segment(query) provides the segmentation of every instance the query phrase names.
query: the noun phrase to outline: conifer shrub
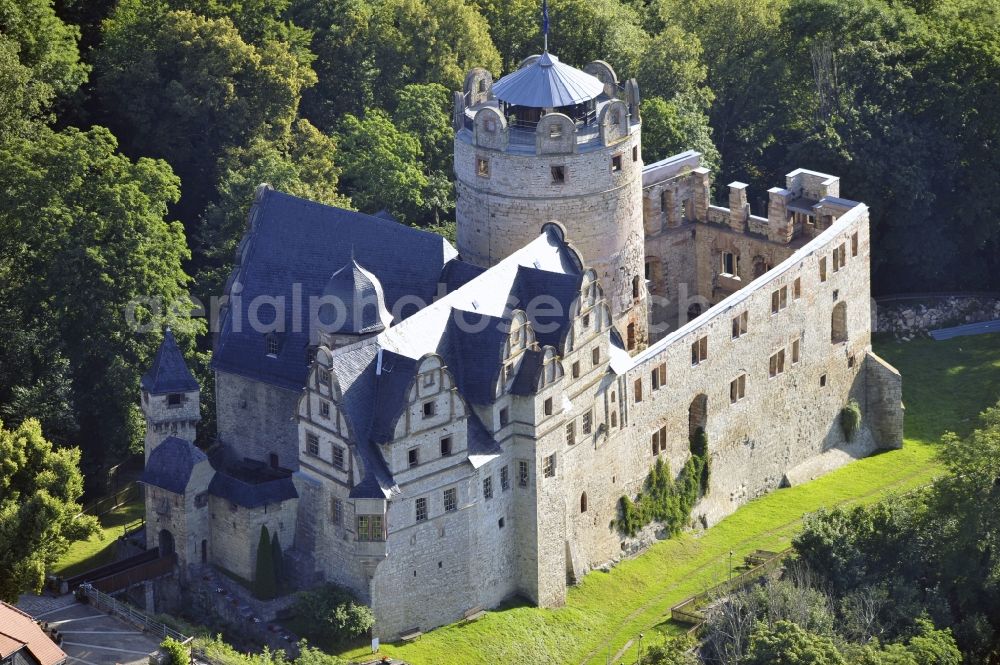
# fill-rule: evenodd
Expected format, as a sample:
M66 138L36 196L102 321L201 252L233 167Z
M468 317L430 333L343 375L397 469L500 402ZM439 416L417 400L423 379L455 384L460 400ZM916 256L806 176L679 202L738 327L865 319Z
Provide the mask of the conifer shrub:
M253 593L257 598L266 600L274 598L277 594L277 585L271 540L267 527L262 525L257 549L256 572L253 584Z
M851 399L845 407L841 410L840 417L840 423L846 440L851 441L860 427L862 419L862 415L859 403L855 399Z

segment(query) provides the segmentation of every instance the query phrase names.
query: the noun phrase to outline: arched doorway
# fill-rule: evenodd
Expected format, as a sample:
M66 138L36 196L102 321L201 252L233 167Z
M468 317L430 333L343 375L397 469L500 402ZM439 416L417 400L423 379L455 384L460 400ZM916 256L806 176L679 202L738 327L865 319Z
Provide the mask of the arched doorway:
M707 424L707 395L703 394L698 394L692 401L689 407L689 438L693 438L696 433L699 429L704 431Z
M846 302L843 301L836 304L833 309L831 317L831 343L836 344L846 342L848 338L847 329L847 321Z
M160 556L167 556L173 554L175 551L174 540L173 536L169 530L164 529L159 532L158 543Z

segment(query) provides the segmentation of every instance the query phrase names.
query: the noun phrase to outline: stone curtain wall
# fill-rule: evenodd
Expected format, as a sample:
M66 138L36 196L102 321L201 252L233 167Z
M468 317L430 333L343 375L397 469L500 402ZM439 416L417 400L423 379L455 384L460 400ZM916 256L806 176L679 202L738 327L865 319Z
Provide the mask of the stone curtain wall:
M907 341L915 336L925 335L932 330L970 323L989 321L1000 319L1000 295L993 296L983 295L952 295L898 300L888 300L876 303L876 332L892 333L897 339Z

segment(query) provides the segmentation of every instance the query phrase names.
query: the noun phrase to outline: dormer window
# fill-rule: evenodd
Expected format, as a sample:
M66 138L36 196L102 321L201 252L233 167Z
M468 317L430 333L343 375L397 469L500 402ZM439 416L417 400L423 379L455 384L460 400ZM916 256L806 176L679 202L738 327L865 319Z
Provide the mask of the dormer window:
M167 403L168 407L177 407L181 406L182 402L182 394L178 393L171 393L167 395Z
M265 336L265 352L268 356L275 357L279 354L280 346L278 336L272 333Z

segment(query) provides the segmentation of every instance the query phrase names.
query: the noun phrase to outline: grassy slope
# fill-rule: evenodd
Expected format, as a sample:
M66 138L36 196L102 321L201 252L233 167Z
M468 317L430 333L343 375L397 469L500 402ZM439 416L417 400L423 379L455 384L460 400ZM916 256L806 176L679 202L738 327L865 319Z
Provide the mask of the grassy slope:
M907 344L877 343L877 350L903 373L906 407L906 444L902 450L887 452L861 460L805 485L779 490L749 503L708 531L658 543L641 556L621 563L609 573L593 572L580 585L569 590L566 607L552 610L518 606L491 612L477 622L440 628L405 646L386 645L382 650L414 664L515 662L522 663L584 663L599 665L642 631L646 631L646 645L652 639L651 630L670 630L663 623L671 605L726 578L731 550L736 562L755 548L774 550L787 546L807 513L836 504L874 501L887 494L903 492L926 483L941 471L934 457L935 443L944 431L967 432L974 426L977 414L1000 397L1000 334L941 341L918 340ZM367 654L361 650L344 655L359 657ZM630 662L635 658L635 647L629 650Z
M144 510L142 502L133 501L101 517L101 531L90 539L72 543L68 551L53 568L52 572L65 578L115 561L116 551L116 539L122 535L124 526L141 518Z

